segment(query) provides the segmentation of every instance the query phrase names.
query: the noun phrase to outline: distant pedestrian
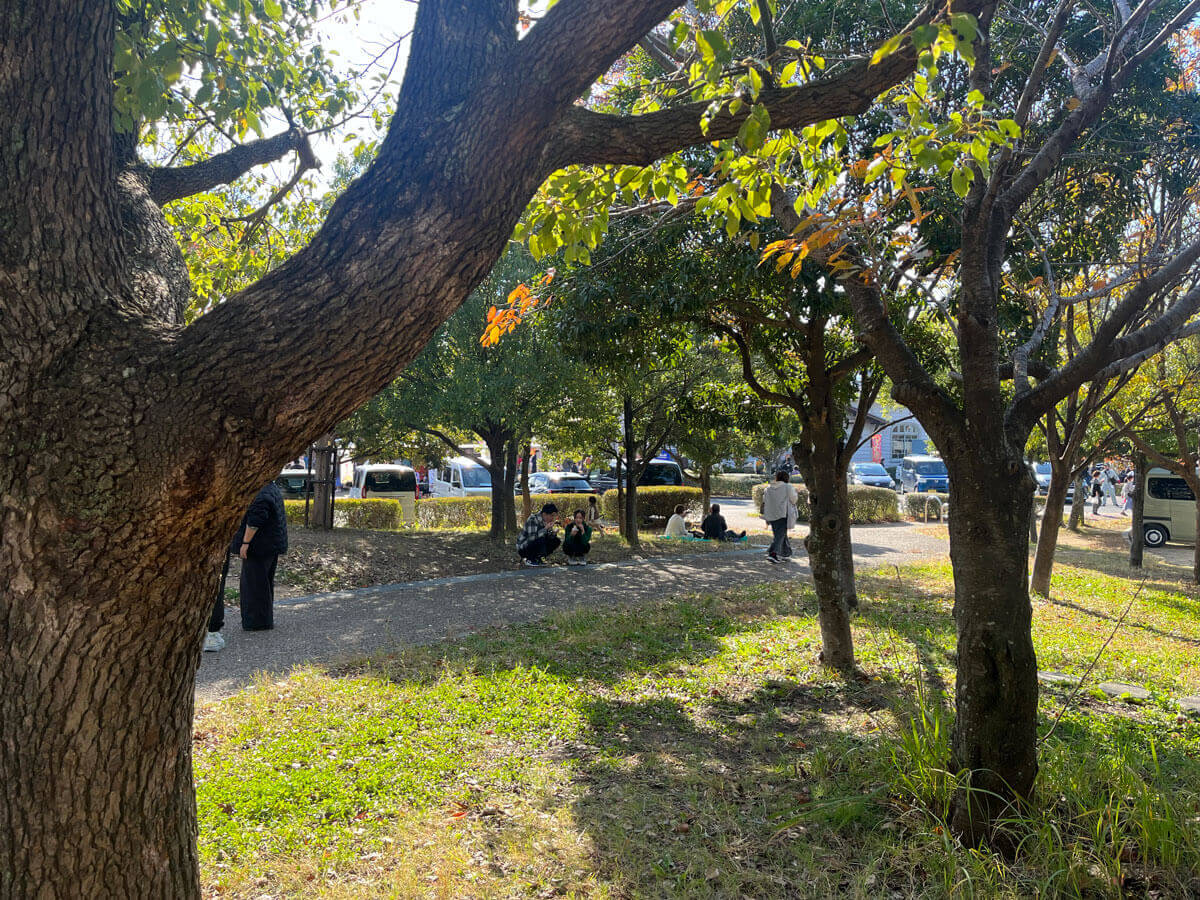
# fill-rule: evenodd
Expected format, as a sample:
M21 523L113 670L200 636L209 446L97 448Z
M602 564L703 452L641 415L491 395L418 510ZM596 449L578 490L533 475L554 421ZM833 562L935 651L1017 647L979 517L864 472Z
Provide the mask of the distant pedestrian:
M536 567L545 566L545 558L560 546L561 541L553 532L553 527L558 515L557 505L547 502L540 510L529 517L517 539L516 545L517 551L526 566Z
M1134 473L1130 470L1125 477L1123 484L1124 507L1121 515L1130 515L1134 501L1134 497L1137 487Z
M1111 467L1105 467L1102 471L1102 488L1106 503L1110 504L1115 508L1117 505L1117 490L1118 480L1115 470Z
M578 509L573 512L572 520L564 529L563 551L567 558L567 564L573 566L580 566L588 564L586 558L590 550L590 540L592 533L592 528L587 524L584 510Z
M788 539L789 510L796 506L797 498L796 490L789 482L789 474L783 470L775 474L775 479L764 491L762 512L763 518L772 529L773 539L767 554L768 561L776 563L792 555L792 548Z
M721 514L719 504L712 504L709 515L704 518L701 524L702 534L705 539L724 541L733 541L743 539L746 535L745 530L738 534L728 529L726 521Z
M585 519L590 526L594 529L601 530L600 525L601 514L599 508L597 497L593 494L588 496L588 506L585 512Z
M1097 468L1092 471L1091 482L1091 489L1093 501L1092 511L1093 515L1099 515L1099 509L1103 501L1103 489L1102 485L1103 477L1101 471Z
M260 490L252 502L231 544L230 551L242 559L239 593L242 627L247 632L273 629L274 584L278 559L288 549L288 538L285 508L281 491L276 482L271 481Z

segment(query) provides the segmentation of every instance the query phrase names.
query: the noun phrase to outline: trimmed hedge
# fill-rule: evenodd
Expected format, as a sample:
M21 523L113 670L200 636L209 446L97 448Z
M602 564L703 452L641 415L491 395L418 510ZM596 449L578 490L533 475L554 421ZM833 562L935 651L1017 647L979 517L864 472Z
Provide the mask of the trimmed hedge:
M740 498L751 498L754 485L766 483L768 476L752 474L736 474L713 475L710 481L711 493L715 496L724 496Z
M491 496L471 496L461 497L421 498L416 503L417 525L423 528L476 528L485 529L490 527L491 505Z
M901 521L894 491L890 489L860 485L852 485L847 488L849 507L849 517L851 525L873 524ZM804 487L797 487L798 520L804 522L810 521L811 513L808 489ZM762 511L763 494L766 488L765 484L755 486L753 499L760 516Z
M393 499L379 498L358 499L336 498L334 508L334 527L375 530L398 530L406 524L404 518L401 502ZM285 509L288 525L303 527L305 523L305 502L301 500L284 500Z
M702 514L701 507L703 495L699 488L684 486L646 486L637 488L639 521L646 525L653 519L667 520L673 513L675 506L682 504L685 508L685 515L695 517ZM605 519L618 520L618 493L616 489L610 489L600 499L601 514Z
M908 493L903 496L904 509L906 518L921 521L928 519L934 521L942 521L948 513L948 507L949 495L945 493L927 492L920 493ZM937 502L933 502L928 498L935 498ZM928 506L928 516L925 514Z

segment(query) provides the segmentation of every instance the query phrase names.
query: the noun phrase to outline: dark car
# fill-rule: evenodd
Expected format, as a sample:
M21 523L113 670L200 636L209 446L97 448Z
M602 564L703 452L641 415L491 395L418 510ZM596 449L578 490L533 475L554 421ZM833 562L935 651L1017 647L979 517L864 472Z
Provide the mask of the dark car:
M683 473L678 463L666 460L655 460L648 463L638 480L638 486L681 486L683 482ZM615 467L606 474L594 476L589 480L594 491L601 494L618 486Z
M536 472L529 475L529 483L530 493L536 494L547 493L595 493L595 489L587 480L577 473L565 472Z
M313 489L311 483L314 476L305 469L283 469L276 481L285 500L302 499Z
M892 488L896 486L892 478L880 463L868 462L870 463L852 463L848 471L848 483L877 487Z

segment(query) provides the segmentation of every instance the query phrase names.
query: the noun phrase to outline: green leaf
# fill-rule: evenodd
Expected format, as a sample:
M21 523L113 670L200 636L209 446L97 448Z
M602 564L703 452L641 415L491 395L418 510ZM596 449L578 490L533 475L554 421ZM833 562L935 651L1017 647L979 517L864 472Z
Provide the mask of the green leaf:
M888 56L895 52L899 47L903 38L903 34L898 34L893 36L883 43L875 52L871 60L871 65L875 65Z
M973 174L969 169L957 168L952 172L952 186L956 194L961 198L965 198L970 188L973 178Z

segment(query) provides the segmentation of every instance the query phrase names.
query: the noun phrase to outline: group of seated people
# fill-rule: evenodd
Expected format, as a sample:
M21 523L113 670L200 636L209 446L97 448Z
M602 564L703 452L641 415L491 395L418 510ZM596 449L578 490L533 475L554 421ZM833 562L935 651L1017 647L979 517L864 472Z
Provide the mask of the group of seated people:
M588 509L576 509L564 528L564 536L560 539L554 531L560 513L555 503L546 503L527 520L517 539L516 548L519 556L527 567L540 567L546 565L545 559L561 545L569 566L586 566L592 534L599 527L599 511L594 497L590 497ZM684 517L685 506L677 505L667 524L664 537L684 538L689 536L705 540L735 541L745 538L746 532L736 533L729 529L718 504L712 504L709 514L702 520L700 530L692 530Z
M690 536L698 539L728 541L742 540L746 535L746 531L736 533L728 528L725 518L721 515L719 504L712 504L708 515L704 517L699 530L691 529L684 517L685 506L676 504L673 514L668 521L664 536L668 538L684 538Z

